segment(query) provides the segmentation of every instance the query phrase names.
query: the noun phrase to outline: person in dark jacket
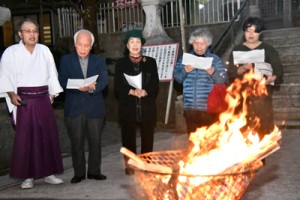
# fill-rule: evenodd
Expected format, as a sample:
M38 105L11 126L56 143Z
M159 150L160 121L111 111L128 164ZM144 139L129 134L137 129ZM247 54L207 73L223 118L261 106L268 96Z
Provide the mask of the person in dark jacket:
M105 60L103 57L90 53L94 42L94 36L90 31L82 29L75 33L74 37L74 41L76 52L63 56L60 63L59 74L59 82L66 92L65 97L65 104L64 111L67 130L71 141L72 155L72 159L74 171L74 176L71 180L71 183L78 183L86 178L86 164L84 146L85 142L85 138L87 138L89 148L87 178L89 179L102 180L107 179L105 175L101 174L101 140L105 114L105 107L102 92L106 87L108 83L108 74ZM97 75L98 76L97 80L91 84L74 89L68 88L67 85L69 79L84 79Z
M210 32L206 29L199 28L193 31L190 36L189 41L193 48L189 53L196 56L201 57L209 57L213 58L212 65L213 66L209 66L205 69L198 69L191 65L183 65L182 63L183 57L179 58L175 67L173 74L175 79L178 83L183 84L184 115L186 120L188 134L195 132L198 127L207 126L211 125L217 118L216 114L207 113L207 102L208 96L215 83L220 84L225 83L227 76L222 60L216 55L210 52L210 50L208 49L212 42L212 36Z
M265 136L263 135L270 133L274 129L275 123L274 125L272 102L272 96L274 85L280 83L281 77L283 73L283 69L281 61L278 52L269 44L259 39L263 30L263 22L260 18L256 17L249 17L243 24L243 29L244 33L245 41L235 47L230 55L228 69L229 82L234 82L235 79L243 79L244 75L259 64L261 65L263 64L271 67L272 75L268 75L264 74L266 89L267 87L267 95L263 94L264 95L258 96L252 95L248 97L247 102L248 111L247 118L247 125L243 128L247 129L249 127L257 131L261 139ZM234 64L233 51L243 51L245 52L253 50L264 50L264 63L250 63ZM241 99L240 104L236 109L236 113L242 110L243 99ZM248 85L244 85L243 88L252 87ZM256 118L260 119L258 124Z
M141 153L151 152L153 149L154 131L156 123L156 98L158 93L159 83L156 60L150 57L141 55L142 46L145 42L145 41L140 30L136 29L126 32L124 42L127 52L125 56L117 61L115 67L115 73L114 86L115 94L119 104L118 115L121 128L122 142L123 147L124 147L135 153L137 152L136 148L136 132L138 127L140 127L141 143ZM135 87L130 85L125 76L125 75L134 76L141 75L141 87ZM132 175L134 171L131 168L127 167L127 158L124 156L126 167L124 172L128 175Z

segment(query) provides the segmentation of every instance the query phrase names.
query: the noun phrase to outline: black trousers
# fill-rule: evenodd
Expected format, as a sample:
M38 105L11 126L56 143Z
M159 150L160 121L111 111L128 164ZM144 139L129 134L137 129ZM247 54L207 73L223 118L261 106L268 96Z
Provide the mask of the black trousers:
M141 143L141 151L142 155L144 153L151 152L153 151L154 131L155 123L153 122L121 122L120 125L121 125L121 129L122 143L123 147L124 147L130 150L135 153L137 153L136 146L136 140L137 128L140 127Z
M84 146L85 142L85 139L87 139L88 145L88 152L89 150L88 159L88 169L87 173L91 175L97 175L101 173L101 142L102 134L104 119L102 118L98 119L94 119L88 118L85 114L81 114L78 118L66 118L65 120L68 134L71 141L72 160L74 171L74 176L78 176L80 177L86 175L86 162Z
M185 110L184 113L185 118L187 127L187 130L189 135L197 130L197 128L204 126L209 126L216 122L218 118L218 115L216 114L211 114L207 112L203 111L193 110Z
M248 90L250 92L245 100L242 95L239 103L235 109L235 115L243 111L245 108L247 112L246 118L248 123L244 127L240 128L242 133L247 134L249 128L257 133L258 133L260 140L267 134L271 133L275 127L273 109L272 96L273 92L273 88L270 84L266 86L268 94L259 95L257 94L253 94L257 89L256 80L250 83L244 83L240 91L244 91ZM244 101L246 101L246 107L242 107L244 106Z
M267 134L271 133L273 130L275 126L274 119L272 101L272 96L270 95L263 95L261 96L253 96L249 97L247 104L248 108L248 113L246 117L247 119L247 123L246 127L243 128L242 131L248 127L253 128L258 134L261 140ZM260 119L259 120L259 123L258 123L256 118Z

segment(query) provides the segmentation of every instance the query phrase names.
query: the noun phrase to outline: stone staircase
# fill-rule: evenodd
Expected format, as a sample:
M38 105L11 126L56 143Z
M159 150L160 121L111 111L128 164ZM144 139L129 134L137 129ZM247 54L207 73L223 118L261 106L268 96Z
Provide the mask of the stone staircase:
M290 28L288 29L284 29L268 30L263 32L263 40L273 45L277 50L280 56L284 69L283 81L280 85L276 86L273 96L273 105L276 124L280 127L291 128L300 128L300 28Z

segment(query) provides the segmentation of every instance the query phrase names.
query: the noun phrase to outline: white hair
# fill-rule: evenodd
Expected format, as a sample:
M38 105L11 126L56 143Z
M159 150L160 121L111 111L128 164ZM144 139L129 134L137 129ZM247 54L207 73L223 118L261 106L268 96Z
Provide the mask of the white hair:
M207 42L208 46L212 44L212 40L213 38L212 34L206 29L204 28L200 28L195 30L190 34L189 43L190 44L192 44L193 43L195 39L200 38L202 38Z
M86 33L90 34L91 40L92 42L91 47L93 45L95 40L94 36L91 31L84 29L82 29L78 31L74 34L74 44L76 44L77 38L80 33Z

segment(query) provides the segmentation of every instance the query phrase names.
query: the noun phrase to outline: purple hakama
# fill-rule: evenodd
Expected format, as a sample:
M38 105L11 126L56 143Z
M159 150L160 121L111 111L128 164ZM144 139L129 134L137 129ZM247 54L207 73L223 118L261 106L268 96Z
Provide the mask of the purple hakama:
M59 143L58 130L50 100L48 90L48 86L42 86L40 87L22 87L18 88L18 95L28 104L23 106L18 106L17 111L16 128L14 141L10 174L11 177L23 179L30 178L39 178L48 176L54 174L63 173L63 167L60 147Z

